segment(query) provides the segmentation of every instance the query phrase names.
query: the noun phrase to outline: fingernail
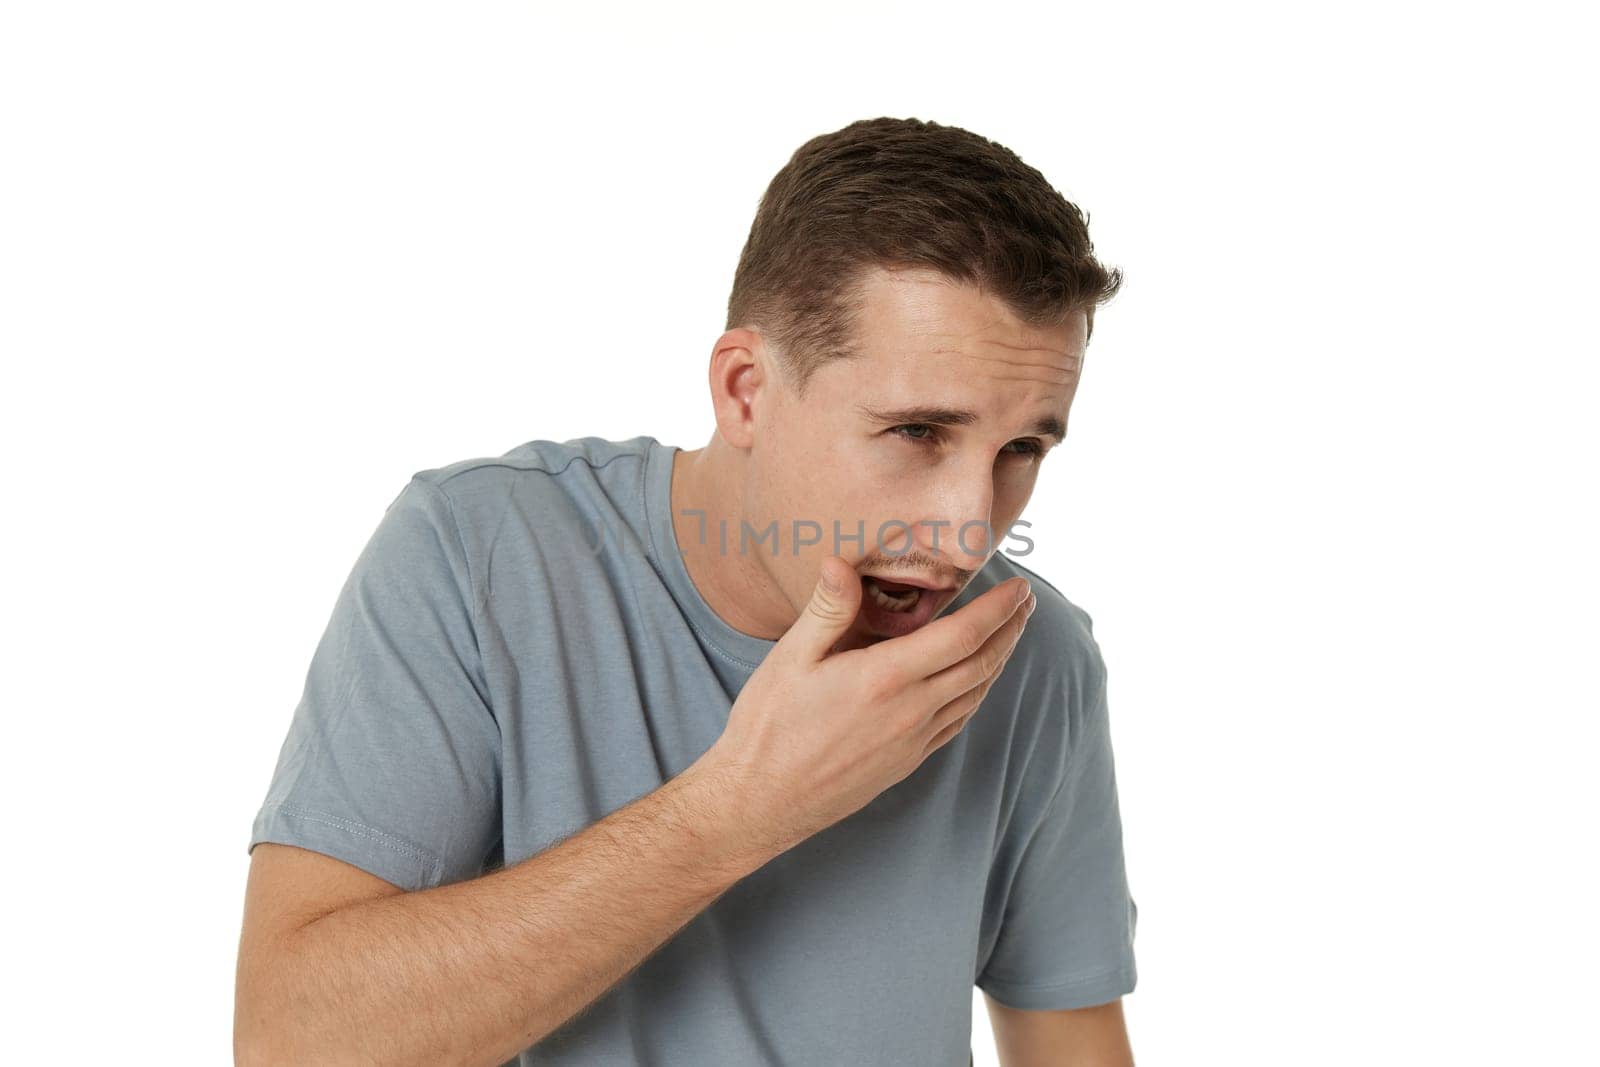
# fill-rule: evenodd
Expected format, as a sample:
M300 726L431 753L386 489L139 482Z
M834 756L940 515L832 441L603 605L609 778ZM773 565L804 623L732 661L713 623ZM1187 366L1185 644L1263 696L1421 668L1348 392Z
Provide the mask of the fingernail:
M1037 596L1030 591L1030 593L1024 609L1027 615L1031 616L1037 605Z
M1032 596L1031 587L1028 582L1024 579L1018 590L1016 603L1020 605Z

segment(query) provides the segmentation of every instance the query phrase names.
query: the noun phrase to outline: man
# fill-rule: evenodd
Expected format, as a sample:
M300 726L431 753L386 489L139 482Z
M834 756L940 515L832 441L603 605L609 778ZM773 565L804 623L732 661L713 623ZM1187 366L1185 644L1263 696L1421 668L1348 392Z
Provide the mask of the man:
M760 205L708 371L716 428L705 448L686 452L651 439L543 441L417 473L390 505L340 593L255 825L237 983L236 1050L240 1063L811 1065L970 1063L972 985L984 989L1003 1065L1132 1063L1119 998L1134 988L1135 907L1125 876L1103 662L1086 613L1004 552L1047 455L1062 442L1096 308L1121 282L1094 260L1084 217L1010 151L965 131L914 120L871 119L807 142L777 175Z

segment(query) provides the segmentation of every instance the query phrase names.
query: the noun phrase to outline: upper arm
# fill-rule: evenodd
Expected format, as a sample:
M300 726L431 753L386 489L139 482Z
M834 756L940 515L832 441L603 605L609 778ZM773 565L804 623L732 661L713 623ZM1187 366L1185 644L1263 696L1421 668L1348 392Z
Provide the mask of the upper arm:
M997 932L981 956L975 985L1007 1006L1036 1012L1097 1007L1134 990L1137 978L1134 944L1137 909L1128 885L1107 699L1107 672L1085 613L1080 620L1062 608L1067 602L1056 597L1057 602L1036 612L1029 626L1042 615L1048 628L1035 638L1058 652L1061 667L1044 673L1045 683L1025 699L1039 702L1051 721L1064 721L1070 729L1064 748L1053 740L1038 749L1050 757L1035 785L1022 794L1001 838L994 863L984 919Z
M268 841L331 856L409 892L480 875L496 854L501 835L501 738L478 645L478 588L451 502L435 485L415 476L388 507L345 581L314 654L267 792L252 824L250 847Z
M242 980L266 964L285 939L315 920L346 907L403 892L402 888L341 860L297 846L262 841L251 850L239 954L239 973Z
M1001 1067L1132 1067L1133 1060L1120 997L1100 1005L1074 1009L1050 1010L1026 1010L1008 1007L986 994L985 998Z
M297 846L262 841L251 852L237 962L235 993L235 1040L271 1020L265 1017L270 1011L262 996L289 939L311 922L346 907L404 892L401 888L342 860Z
M244 938L251 941L287 935L332 912L369 900L400 893L405 890L356 866L323 853L292 845L261 841L251 852L245 897Z

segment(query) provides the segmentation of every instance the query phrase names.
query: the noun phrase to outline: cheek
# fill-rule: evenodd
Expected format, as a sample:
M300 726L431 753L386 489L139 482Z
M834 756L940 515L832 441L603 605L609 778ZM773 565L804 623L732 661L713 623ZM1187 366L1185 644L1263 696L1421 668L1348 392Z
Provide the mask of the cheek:
M918 454L916 445L883 436L868 440L857 451L861 467L875 479L881 481L916 476L919 470L932 468L926 457Z

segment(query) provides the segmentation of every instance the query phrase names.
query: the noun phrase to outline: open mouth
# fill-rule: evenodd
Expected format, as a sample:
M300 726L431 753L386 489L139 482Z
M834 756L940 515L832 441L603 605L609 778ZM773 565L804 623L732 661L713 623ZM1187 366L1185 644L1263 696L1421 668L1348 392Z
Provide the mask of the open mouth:
M890 637L908 634L926 625L943 606L950 601L957 590L899 581L864 573L861 578L863 595L861 606L861 615L866 628L880 637Z
M914 608L922 596L930 593L930 591L907 583L899 583L869 575L862 577L863 592L882 610L893 613L907 612Z

